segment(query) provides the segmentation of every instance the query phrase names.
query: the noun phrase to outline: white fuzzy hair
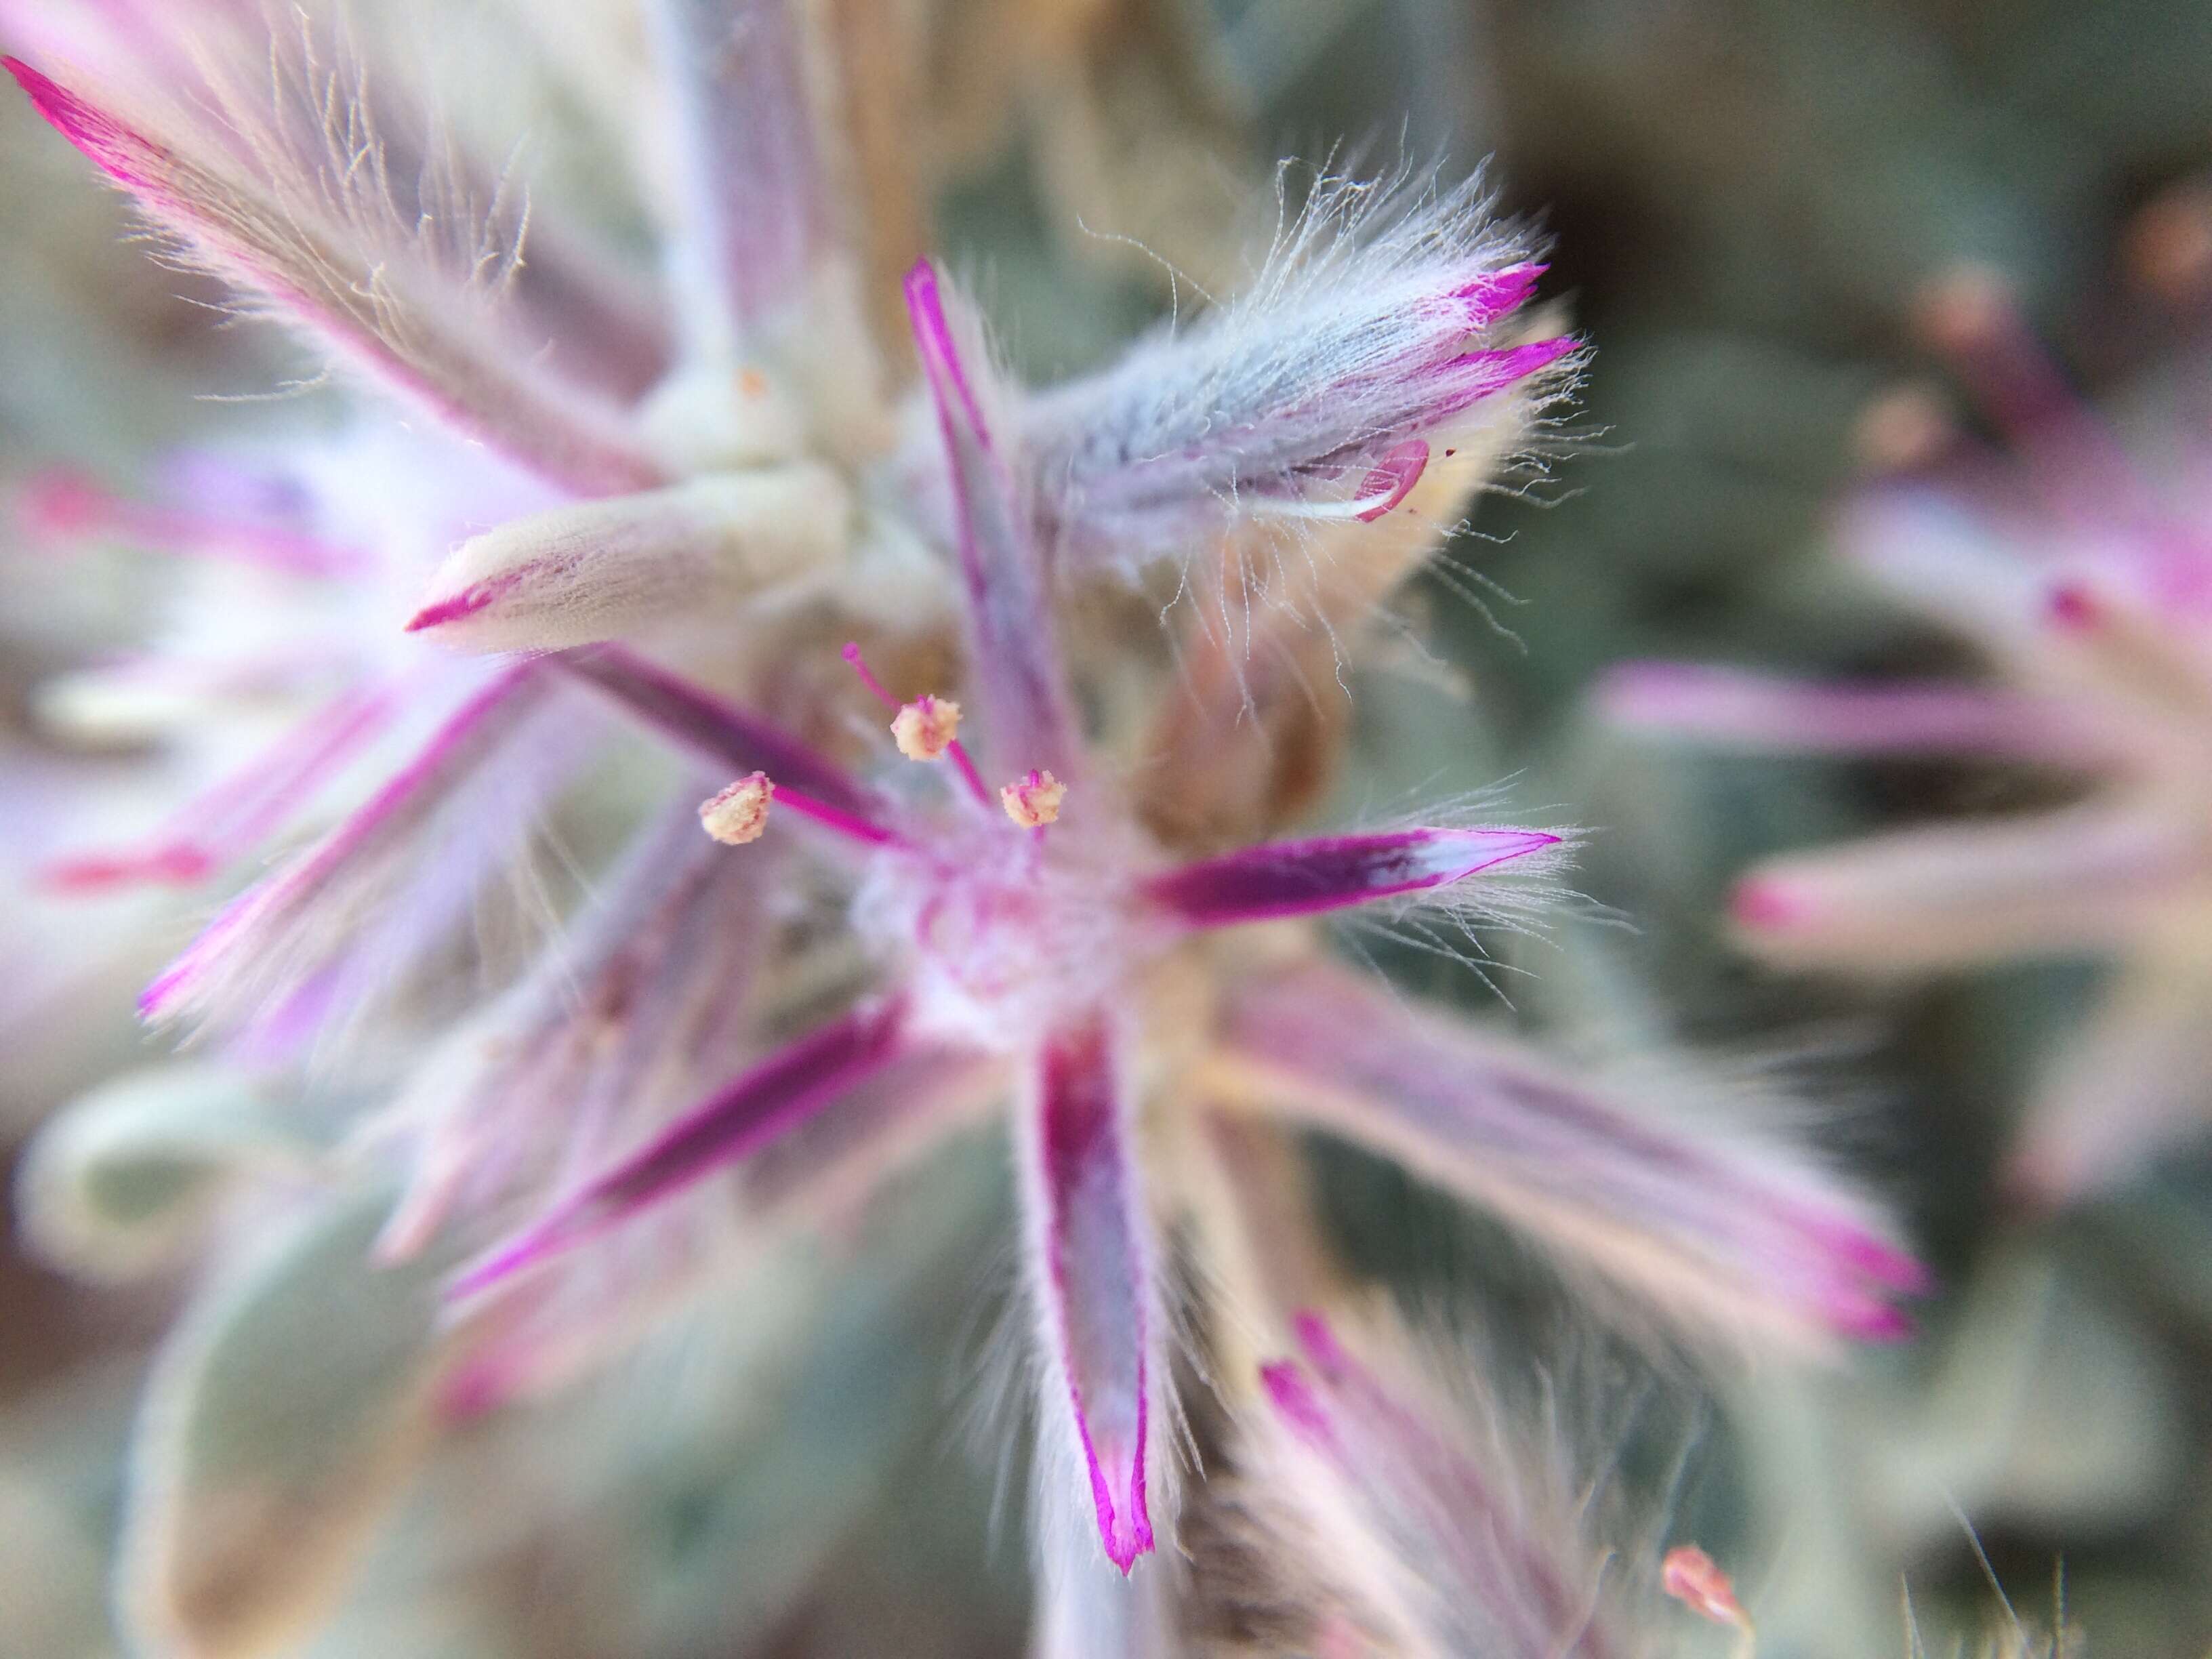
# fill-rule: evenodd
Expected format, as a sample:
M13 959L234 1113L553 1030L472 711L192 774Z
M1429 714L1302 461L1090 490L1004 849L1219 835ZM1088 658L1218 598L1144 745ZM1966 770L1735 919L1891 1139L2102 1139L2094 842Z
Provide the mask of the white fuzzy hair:
M1462 424L1481 413L1480 404L1443 413L1435 369L1462 350L1508 343L1512 330L1471 325L1454 294L1531 258L1530 237L1494 216L1494 198L1481 177L1442 190L1426 173L1404 167L1376 181L1321 171L1298 211L1287 209L1288 168L1279 176L1279 225L1248 290L1185 327L1172 324L1136 346L1111 369L1040 393L1025 408L1023 429L1045 512L1064 554L1080 566L1105 562L1132 568L1163 554L1188 553L1206 532L1255 511L1308 504L1318 495L1347 496L1391 441ZM1564 390L1562 375L1550 375L1538 404Z
M345 30L295 11L282 23L271 17L260 62L240 42L193 43L194 78L182 93L118 92L76 79L26 82L40 112L135 198L179 264L206 270L240 290L242 307L279 318L325 351L445 423L489 443L562 486L591 494L648 487L661 475L626 433L618 411L549 373L502 305L521 272L528 210L511 167L478 179L427 113L398 107L370 82Z

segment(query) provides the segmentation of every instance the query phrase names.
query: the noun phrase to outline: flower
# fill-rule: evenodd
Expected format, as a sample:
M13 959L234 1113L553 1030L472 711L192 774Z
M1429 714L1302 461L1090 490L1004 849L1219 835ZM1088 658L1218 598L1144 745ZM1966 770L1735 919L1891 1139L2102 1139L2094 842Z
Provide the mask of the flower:
M2095 414L2072 397L1991 275L1967 271L1932 292L1929 325L2011 439L2013 459L1979 456L1874 486L1844 514L1840 535L1853 567L1897 598L1981 648L1995 683L1795 684L1728 667L1645 663L1622 669L1606 695L1611 714L1637 730L1761 750L1830 754L1983 756L2043 769L2069 788L2063 804L1961 823L1914 828L1761 865L1737 886L1731 908L1738 938L1770 963L1882 975L1954 969L2021 957L2094 955L2115 960L2116 980L2089 1027L2049 1066L2030 1104L2008 1175L2014 1193L2042 1203L2071 1202L2128 1178L2203 1115L2212 1093L2203 1015L2212 1002L2212 856L2205 757L2212 750L2212 574L2199 446L2154 473L2137 465ZM1916 416L1921 456L1939 430Z
M1205 1127L1224 1115L1361 1141L1525 1226L1571 1264L1697 1333L1895 1334L1892 1296L1917 1282L1873 1206L1780 1140L1673 1116L1395 1000L1316 957L1310 918L1357 910L1471 923L1545 896L1571 837L1440 811L1406 824L1283 835L1328 775L1339 728L1306 715L1311 680L1564 394L1578 351L1524 315L1543 268L1477 188L1320 178L1243 295L1061 386L1027 390L994 364L980 316L929 259L903 276L904 339L874 330L856 218L830 190L838 125L809 100L842 64L796 8L666 1L655 38L678 130L665 293L672 340L642 325L580 234L532 208L528 256L508 188L440 149L314 32L276 46L273 109L212 58L202 96L110 98L77 77L9 62L33 104L175 242L459 446L443 459L537 492L503 508L495 483L430 521L453 540L387 647L453 653L469 690L355 811L234 900L144 994L145 1012L287 1055L319 1052L378 1000L403 1000L438 1038L380 1048L404 1074L376 1115L327 1158L395 1283L441 1280L453 1328L408 1325L418 1348L379 1369L408 1405L370 1419L416 1449L424 1400L448 1427L563 1379L680 1294L703 1294L732 1238L820 1226L925 1148L996 1110L1016 1151L1039 1431L1044 1628L1065 1630L1070 1599L1157 1597L1138 1565L1175 1524L1173 1333L1187 1316L1166 1288L1173 1237L1208 1206ZM590 898L548 905L554 938L520 972L495 971L465 924L550 817L590 809L603 847ZM165 1628L219 1614L187 1595L252 1557L251 1529L209 1535L239 1559L194 1560L183 1453L155 1439L134 1559L141 1617ZM1176 594L1182 679L1157 673L1158 647L1074 619L1151 587ZM853 738L854 687L882 697L901 763ZM416 492L404 462L339 480L379 501ZM206 1372L196 1336L163 1372L179 1390ZM595 783L632 753L608 715L665 755ZM316 1534L337 1554L362 1532L351 1516Z

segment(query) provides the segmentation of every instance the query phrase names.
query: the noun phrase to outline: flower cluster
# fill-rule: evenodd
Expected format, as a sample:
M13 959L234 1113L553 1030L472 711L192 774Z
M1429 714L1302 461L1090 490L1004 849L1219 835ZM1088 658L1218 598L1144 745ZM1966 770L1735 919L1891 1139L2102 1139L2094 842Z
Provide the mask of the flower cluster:
M328 827L228 902L142 1001L264 1069L315 1060L383 1105L307 1162L377 1225L360 1246L393 1274L434 1278L448 1313L391 1382L433 1413L391 1412L392 1456L572 1373L678 1296L707 1294L732 1238L817 1227L951 1133L998 1114L1014 1151L1036 1393L1043 1630L1055 1651L1132 1650L1168 1591L1137 1564L1175 1536L1177 1333L1292 1329L1219 1197L1224 1135L1278 1140L1310 1127L1368 1146L1522 1229L1570 1271L1695 1337L1817 1344L1902 1330L1893 1301L1920 1283L1874 1205L1769 1130L1674 1109L1400 999L1322 957L1310 918L1359 911L1469 926L1546 895L1572 837L1454 816L1286 836L1328 773L1341 724L1309 716L1317 676L1528 436L1576 371L1577 346L1527 313L1543 267L1478 189L1322 178L1239 295L1141 341L1105 370L1033 391L998 367L979 313L931 259L877 295L863 246L873 204L841 197L857 142L832 113L868 69L795 5L664 0L652 30L677 160L656 301L581 228L515 193L316 32L191 58L187 89L108 88L58 63L7 64L40 113L141 207L177 258L215 273L420 424L398 437L373 400L335 437L254 458L235 496L204 482L138 501L48 489L46 525L260 562L284 585L255 604L322 705L140 847L70 861L63 884L222 880L277 831ZM197 1528L173 1437L144 1446L136 1616L167 1635L312 1617L295 1583L279 1618L239 1593L252 1528ZM515 965L487 943L483 910L555 838L592 862L586 897L527 890L551 936ZM1096 618L1152 588L1191 596L1166 612L1182 676ZM112 1144L81 1134L40 1163L62 1206ZM1322 1407L1284 1371L1267 1383L1311 1451ZM1565 1628L1544 1595L1482 1617ZM1324 1390L1364 1386L1309 1333ZM1185 1307L1183 1282L1228 1287Z
M1607 693L1611 714L1636 729L1754 750L1826 754L1981 757L2042 769L2066 790L2061 805L1966 823L1914 827L1839 848L1775 859L1744 878L1732 906L1738 937L1768 962L1881 975L1969 967L2014 958L2087 955L2114 958L2117 975L2100 1013L2051 1068L2029 1109L2008 1176L2018 1195L2042 1204L2069 1202L2128 1178L2205 1114L2212 1092L2203 1014L2212 1001L2212 837L2206 831L2212 734L2212 544L2198 484L2206 459L2201 443L2148 471L2069 390L1993 276L1972 270L1938 286L1927 301L1928 325L2010 441L2013 455L1973 453L1927 417L1925 398L1899 398L1875 412L1919 468L1870 489L1842 520L1843 547L1856 571L1982 651L1995 683L1797 684L1729 667L1651 663L1623 669Z

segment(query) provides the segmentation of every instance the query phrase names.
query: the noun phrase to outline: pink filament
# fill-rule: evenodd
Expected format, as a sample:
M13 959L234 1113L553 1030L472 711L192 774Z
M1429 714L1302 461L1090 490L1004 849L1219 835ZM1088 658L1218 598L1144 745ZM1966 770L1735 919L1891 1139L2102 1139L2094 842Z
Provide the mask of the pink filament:
M858 641L848 641L841 653L869 690L887 708L896 712L904 706L888 691L867 665ZM972 797L988 809L992 804L991 794L965 746L956 738L946 747Z

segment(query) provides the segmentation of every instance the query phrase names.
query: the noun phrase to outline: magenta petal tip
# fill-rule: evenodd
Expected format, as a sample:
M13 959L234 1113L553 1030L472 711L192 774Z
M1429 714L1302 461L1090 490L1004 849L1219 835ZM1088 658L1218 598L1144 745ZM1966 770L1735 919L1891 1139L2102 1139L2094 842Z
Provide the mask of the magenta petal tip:
M1769 878L1751 877L1739 883L1729 903L1729 915L1738 926L1754 932L1778 932L1804 921L1809 908L1803 896L1784 884Z
M413 634L463 620L486 610L514 585L520 573L511 573L487 581L470 585L452 596L422 607L403 626L403 631Z
M1936 1289L1935 1278L1925 1265L1910 1254L1871 1234L1854 1230L1835 1233L1827 1242L1838 1258L1862 1277L1887 1289L1905 1295L1925 1296Z
M1327 1413L1307 1376L1293 1363L1284 1361L1263 1364L1260 1370L1261 1382L1272 1406L1293 1433L1310 1444L1320 1444L1328 1438L1329 1424Z
M151 150L147 142L58 82L19 58L0 56L0 64L12 76L29 100L36 113L117 183L133 187L142 185L143 157Z
M1139 1557L1153 1552L1156 1546L1140 1485L1131 1493L1132 1511L1126 1518L1119 1515L1102 1489L1096 1496L1098 1524L1104 1553L1118 1571L1127 1577ZM1103 1476L1094 1470L1094 1482L1103 1482Z
M1899 1343L1910 1340L1918 1334L1917 1322L1902 1310L1881 1303L1860 1303L1845 1298L1832 1310L1832 1323L1841 1334L1864 1341L1881 1343Z
M63 118L75 101L68 93L50 77L14 55L0 56L0 64L15 81L41 117L66 134L70 130Z
M1527 301L1548 266L1540 263L1527 263L1486 273L1454 290L1453 297L1465 304L1469 326L1482 327L1510 313Z
M2046 596L2046 611L2051 623L2063 631L2081 632L2094 627L2102 619L2105 608L2087 587L2078 582L2065 582L2053 587Z
M1534 830L1423 828L1256 845L1164 872L1147 884L1151 896L1193 927L1218 927L1337 910L1395 896L1445 888L1504 863L1564 844L1564 836Z

